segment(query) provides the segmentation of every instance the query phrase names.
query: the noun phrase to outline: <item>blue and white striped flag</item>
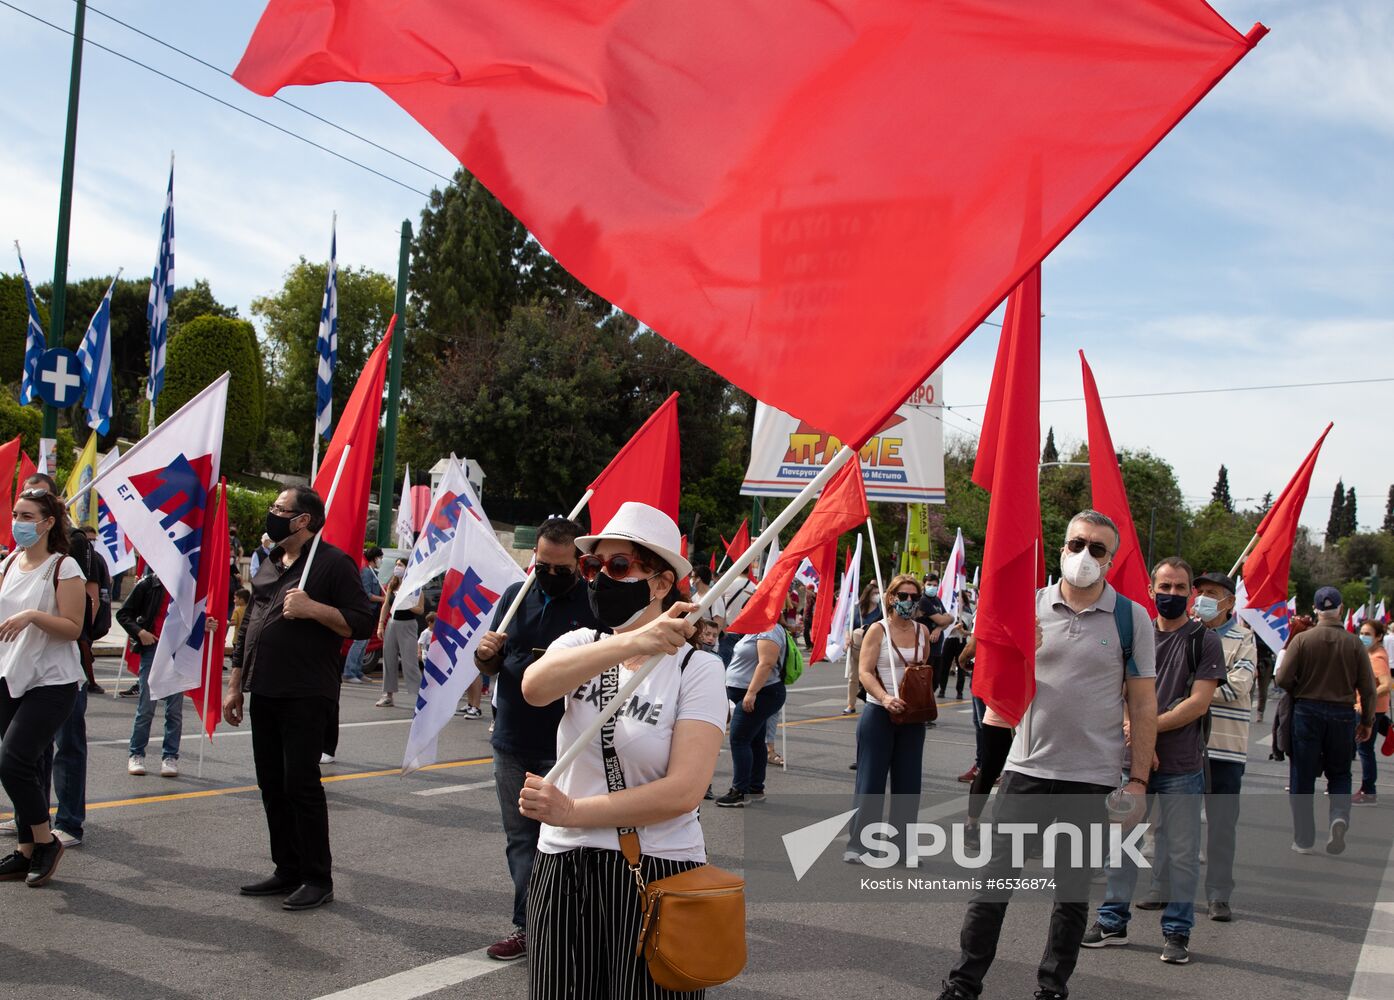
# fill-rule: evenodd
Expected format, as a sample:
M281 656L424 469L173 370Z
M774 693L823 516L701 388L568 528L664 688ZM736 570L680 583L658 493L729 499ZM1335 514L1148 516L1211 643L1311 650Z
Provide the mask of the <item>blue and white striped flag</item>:
M330 439L332 420L332 379L337 360L337 330L338 308L336 244L336 221L331 228L331 253L323 297L317 344L316 403L316 432L325 439Z
M26 334L20 401L22 405L27 405L33 401L37 394L37 368L40 358L46 350L46 339L38 314L32 287L28 277L18 242L14 244L19 259L28 308L28 322Z
M120 276L119 269L90 323L77 352L84 382L83 406L87 413L87 425L101 435L108 434L112 412L113 387L112 372L112 348L110 331L111 313L111 301L115 282Z
M153 273L147 309L147 322L149 327L150 365L146 389L146 397L153 407L163 386L164 378L169 316L175 282L173 184L173 162L171 164L165 208L162 220L162 232L157 260Z

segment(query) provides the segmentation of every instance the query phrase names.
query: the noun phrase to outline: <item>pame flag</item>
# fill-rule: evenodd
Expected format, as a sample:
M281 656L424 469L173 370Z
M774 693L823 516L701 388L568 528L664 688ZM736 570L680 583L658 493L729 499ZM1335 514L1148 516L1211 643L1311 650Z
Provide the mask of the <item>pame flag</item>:
M511 585L523 581L524 572L500 544L490 527L473 517L461 517L448 550L444 586L423 670L414 716L405 751L402 771L406 774L435 761L437 736L451 719L462 696L478 674L473 653L490 624L501 594Z
M219 477L229 375L225 373L124 454L101 471L93 481L109 510L166 588L171 602L153 661L149 681L150 695L154 700L198 687L201 681L206 601L211 573L227 573L226 566L209 566L202 558L210 496Z
M106 563L110 574L114 577L120 573L133 568L136 563L136 553L111 511L110 505L94 491L96 499L96 513L97 549ZM118 460L120 456L119 448L115 447L101 459L98 468L98 475Z
M478 498L466 477L461 463L452 454L446 471L432 500L429 514L408 560L407 570L393 607L394 611L414 604L417 593L434 578L444 572L448 563L451 545L464 514L468 511L471 520L489 527Z

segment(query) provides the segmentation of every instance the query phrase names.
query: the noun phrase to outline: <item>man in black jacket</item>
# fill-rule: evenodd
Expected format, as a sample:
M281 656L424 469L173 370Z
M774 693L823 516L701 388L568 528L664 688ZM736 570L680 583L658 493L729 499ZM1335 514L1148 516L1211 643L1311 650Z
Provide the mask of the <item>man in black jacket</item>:
M376 618L360 584L357 563L337 547L320 541L303 589L299 586L314 535L324 526L324 502L312 488L296 486L283 491L267 513L266 530L277 545L260 565L252 586L252 598L236 640L222 714L235 727L242 722L244 693L249 691L254 762L266 816L275 871L270 878L240 887L244 896L288 895L282 907L291 910L311 909L333 900L327 805L319 768L324 735L340 693L339 651L343 638L366 638L371 634Z
M117 621L128 634L132 650L140 656L137 708L129 745L128 774L142 776L147 773L144 759L156 707L149 696L149 676L165 611L166 593L164 586L154 573L148 571L136 584L126 601L116 614ZM164 698L164 732L162 748L161 777L174 777L178 776L178 761L182 730L182 709L185 695L181 692Z
M547 774L556 762L557 730L565 708L562 699L542 708L529 705L520 691L524 672L555 639L575 629L599 627L589 604L587 589L577 574L576 537L583 533L579 525L560 517L549 519L538 528L534 568L536 579L506 633L496 631L522 584L511 585L497 604L491 630L482 637L474 658L481 673L497 678L496 714L493 735L495 781L507 842L506 855L514 887L513 933L486 949L489 957L503 962L526 958L526 909L527 889L539 838L540 824L521 815L517 806L526 773Z

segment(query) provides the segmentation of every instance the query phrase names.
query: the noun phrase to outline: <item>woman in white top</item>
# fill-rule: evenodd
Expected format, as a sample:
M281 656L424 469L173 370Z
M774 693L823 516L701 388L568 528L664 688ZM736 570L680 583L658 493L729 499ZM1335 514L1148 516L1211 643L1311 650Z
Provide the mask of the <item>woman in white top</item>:
M44 486L22 490L13 507L13 529L17 550L0 565L0 721L0 782L13 803L18 844L15 852L0 860L0 882L24 879L31 888L45 885L52 877L64 850L50 828L47 785L42 758L74 707L84 674L76 642L83 624L86 583L76 562L68 556L68 533L64 505Z
M852 821L848 847L843 859L855 863L867 849L860 839L863 827L882 821L888 776L892 798L889 822L900 830L916 818L922 783L922 763L926 726L922 723L896 724L891 713L903 711L906 705L891 694L903 679L906 664L923 664L930 658L929 631L913 619L922 591L914 576L902 573L891 580L884 593L885 618L868 626L862 643L859 662L859 677L868 702L858 721L855 795L858 812Z
M640 666L654 654L664 657L602 733L553 785L529 773L519 799L521 814L542 824L528 898L529 996L535 1000L652 1000L703 995L668 991L654 984L643 958L635 953L642 909L634 878L619 848L619 829L637 829L644 882L671 876L705 863L706 851L697 811L712 777L728 713L723 668L718 657L687 644L694 628L681 618L695 606L679 602L676 581L692 569L680 553L679 529L666 514L645 504L625 502L600 534L577 538L580 574L588 583L592 610L613 635L582 629L562 635L522 676L522 693L530 704L543 706L565 698L565 711L557 733L558 756L571 745ZM605 746L611 746L620 774L607 778Z

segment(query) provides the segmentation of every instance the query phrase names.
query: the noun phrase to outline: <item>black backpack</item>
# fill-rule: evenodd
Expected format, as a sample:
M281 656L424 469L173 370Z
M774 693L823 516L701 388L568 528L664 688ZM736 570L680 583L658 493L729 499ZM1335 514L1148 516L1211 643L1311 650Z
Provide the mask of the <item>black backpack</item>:
M90 572L87 579L98 584L99 591L97 608L93 614L89 630L90 639L94 641L105 637L110 631L112 624L112 580L105 560L94 549L89 552Z

